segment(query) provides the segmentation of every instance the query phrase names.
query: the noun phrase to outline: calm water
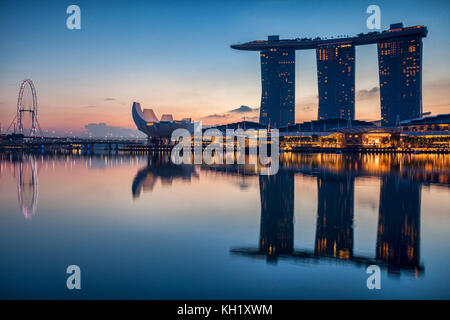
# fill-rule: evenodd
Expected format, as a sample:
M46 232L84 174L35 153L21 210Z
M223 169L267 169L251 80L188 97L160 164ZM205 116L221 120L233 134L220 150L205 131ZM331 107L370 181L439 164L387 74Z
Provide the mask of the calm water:
M283 154L281 171L275 176L259 176L256 166L177 166L170 164L168 153L147 156L111 155L22 155L0 154L0 298L57 298L236 299L407 299L450 298L450 156L434 155L372 155L354 156L323 154ZM69 291L66 287L66 267L72 264L81 266L82 290ZM367 290L366 266L374 263L381 267L381 290Z

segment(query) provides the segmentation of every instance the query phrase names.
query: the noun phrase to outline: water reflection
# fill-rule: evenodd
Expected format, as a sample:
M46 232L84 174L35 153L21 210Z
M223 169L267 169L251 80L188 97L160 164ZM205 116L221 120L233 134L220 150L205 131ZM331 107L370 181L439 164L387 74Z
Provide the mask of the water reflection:
M174 181L179 179L185 181L190 182L192 177L198 178L198 173L195 166L183 165L176 165L171 162L170 157L170 153L164 152L166 153L153 153L148 156L146 167L138 171L132 183L132 192L133 198L139 198L142 192L152 191L157 181L160 179L162 184L170 186Z
M16 181L17 191L17 199L19 208L25 219L30 220L36 214L38 199L38 164L35 156L30 154L12 154L9 160L11 164L10 168L12 172L12 175ZM3 161L1 161L3 168Z
M397 273L402 269L412 269L416 273L423 269L419 264L420 256L420 229L421 187L420 183L400 178L396 176L389 175L382 178L379 213L376 254L376 258L386 263L391 273Z
M279 258L300 260L306 262L319 259L331 259L363 265L376 264L386 268L390 274L398 274L402 271L411 271L416 275L421 274L424 268L420 264L420 208L422 183L440 183L446 180L438 174L423 174L425 170L414 170L418 175L412 174L400 166L398 161L389 162L393 165L392 171L364 165L364 157L355 158L335 155L315 156L298 156L296 161L285 161L281 170L276 176L259 176L261 206L259 248L232 248L231 253L257 258L265 256L269 263L276 263ZM354 243L353 227L354 219L354 177L372 173L381 174L381 186L379 204L379 213L375 257L355 256L353 251ZM298 172L317 177L317 186L318 202L314 250L294 248L294 172Z
M314 253L318 256L330 256L342 259L353 259L353 220L354 216L353 212L354 204L354 177L351 175L337 175L324 172L319 174L317 178L318 198L318 204L316 230L315 249Z
M408 270L419 276L424 269L420 262L420 234L421 190L423 185L434 184L448 187L450 183L450 157L442 155L388 155L297 154L285 153L281 157L279 174L271 176L261 176L256 165L224 165L206 166L174 165L170 160L170 153L153 153L144 158L130 155L104 155L92 156L70 155L16 155L7 159L6 155L1 155L2 167L6 161L13 163L16 171L18 200L20 209L26 219L30 219L36 212L38 193L37 161L43 166L55 168L55 163L60 162L67 170L78 165L90 170L103 170L118 166L141 167L134 176L131 188L133 198L139 198L143 192L152 191L159 180L164 187L177 182L189 182L200 177L200 171L229 176L236 176L240 178L239 186L241 190L248 190L250 181L259 184L260 210L260 232L257 247L233 248L229 251L234 255L263 258L273 265L280 259L291 259L308 263L319 260L329 260L360 265L377 264L386 268L389 273L398 274ZM373 175L380 179L380 192L376 243L373 243L373 255L363 256L354 253L355 179ZM294 244L294 177L298 174L316 178L317 198L316 224L310 226L315 232L314 245L309 248L297 248Z
M38 198L38 172L36 160L33 155L24 155L17 161L17 187L18 201L20 209L26 220L27 219L31 219L35 214L37 206Z
M268 176L260 176L259 179L261 206L261 212L260 235L259 246L261 253L266 254L268 262L276 262L277 258L280 254L289 254L293 252L294 244L294 176L292 173L283 171L276 175Z
M41 154L29 155L0 152L0 186L1 250L7 262L0 265L1 298L71 298L72 293L65 289L64 271L68 264L77 263L95 280L95 288L82 291L87 299L122 298L205 298L321 299L350 298L415 299L448 298L450 285L446 272L450 266L449 249L449 195L450 157L446 155L408 155L282 154L279 173L274 176L260 176L258 165L176 166L169 161L170 153L144 154ZM383 268L382 290L375 293L366 289L365 266L375 263ZM37 195L37 176L39 180L39 201L36 213ZM21 212L27 217L35 215L32 220L25 221ZM41 282L29 280L40 274ZM117 290L110 291L112 278ZM420 281L411 281L415 274ZM22 197L18 205L18 190Z

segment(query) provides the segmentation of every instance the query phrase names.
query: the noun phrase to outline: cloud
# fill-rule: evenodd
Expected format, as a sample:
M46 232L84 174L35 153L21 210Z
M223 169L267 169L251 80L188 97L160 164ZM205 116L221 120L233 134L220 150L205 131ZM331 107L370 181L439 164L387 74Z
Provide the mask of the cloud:
M224 118L225 118L229 116L230 115L224 114L213 114L209 115L203 118L208 119Z
M97 106L93 105L87 105L89 106L84 106L84 108L97 108Z
M241 105L241 106L235 109L229 111L227 112L234 113L246 113L256 111L259 109L253 109L248 106L244 105Z
M204 117L203 119L221 119L230 117L233 114L241 114L246 113L255 112L259 110L259 108L252 108L248 106L244 105L241 105L241 106L235 109L230 110L223 114L212 114ZM250 119L252 117L246 117L246 119Z
M106 101L114 101L117 99L113 98L108 97L108 98L103 99Z
M259 120L259 116L252 116L248 117L245 117L245 120L248 121L253 121L258 122Z
M87 131L89 135L93 137L141 137L145 135L137 130L118 127L108 125L105 123L90 123L84 126Z
M357 93L357 98L361 100L370 99L377 97L378 99L379 95L379 87L373 87L373 88L369 90L365 89L359 90Z

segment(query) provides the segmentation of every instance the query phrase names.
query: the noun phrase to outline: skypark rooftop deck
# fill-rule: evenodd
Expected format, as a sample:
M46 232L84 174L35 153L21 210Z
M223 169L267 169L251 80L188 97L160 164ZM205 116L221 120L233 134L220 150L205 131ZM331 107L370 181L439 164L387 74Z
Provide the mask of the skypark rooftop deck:
M421 25L403 28L401 27L395 28L395 25L391 25L391 29L380 32L376 31L364 34L362 33L354 37L347 37L327 39L323 39L319 37L313 39L309 38L295 39L277 39L277 37L269 37L269 40L258 40L240 44L231 45L231 48L239 50L255 51L259 51L274 48L282 48L300 50L316 49L321 46L328 45L338 45L345 44L362 45L375 44L384 40L398 37L414 35L418 35L421 37L426 37L428 32L427 28Z

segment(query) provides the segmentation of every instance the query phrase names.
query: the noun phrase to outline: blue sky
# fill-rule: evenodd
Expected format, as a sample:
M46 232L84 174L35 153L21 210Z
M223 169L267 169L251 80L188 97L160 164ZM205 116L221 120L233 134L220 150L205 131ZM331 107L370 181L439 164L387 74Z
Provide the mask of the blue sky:
M270 34L278 34L283 38L348 35L369 31L366 26L366 8L372 3L381 7L381 29L388 29L390 23L403 22L406 26L422 24L428 26L429 34L424 40L424 109L439 113L449 112L450 66L449 1L296 1L285 0L271 1L125 1L0 1L0 48L2 55L0 62L0 117L4 126L14 118L18 87L23 79L32 78L38 91L40 124L47 128L69 128L78 129L91 122L106 122L112 125L133 127L130 112L132 101L137 100L145 107L154 108L157 114L172 113L177 117L192 116L199 120L213 114L229 115L227 111L245 105L258 109L260 101L260 69L258 53L231 50L230 44L265 38ZM296 52L296 117L298 121L315 118L317 114L317 84L315 54L312 50ZM376 46L357 47L357 90L369 90L378 85ZM379 117L379 99L376 95L356 101L357 118L372 119ZM66 9L71 3L81 7L81 30L67 30L66 25Z

